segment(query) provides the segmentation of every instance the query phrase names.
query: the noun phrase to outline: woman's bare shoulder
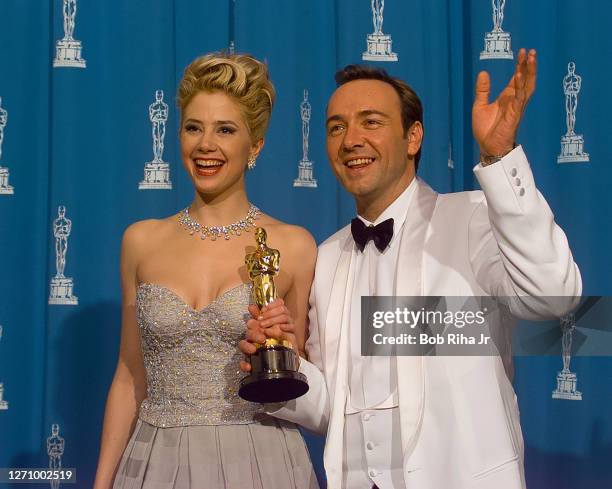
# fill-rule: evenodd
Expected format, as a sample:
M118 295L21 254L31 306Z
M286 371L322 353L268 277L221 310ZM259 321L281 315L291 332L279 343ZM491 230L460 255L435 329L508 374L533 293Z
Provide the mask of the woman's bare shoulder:
M289 252L299 255L306 253L310 255L316 254L317 245L312 235L306 228L296 225L285 223L272 217L267 215L263 215L261 221L257 221L256 225L260 225L267 229L268 233L275 242L281 243L283 247L282 251Z
M129 250L138 251L144 249L149 248L175 230L177 225L178 214L160 219L148 219L135 222L128 226L124 232L123 239L123 246L126 251Z

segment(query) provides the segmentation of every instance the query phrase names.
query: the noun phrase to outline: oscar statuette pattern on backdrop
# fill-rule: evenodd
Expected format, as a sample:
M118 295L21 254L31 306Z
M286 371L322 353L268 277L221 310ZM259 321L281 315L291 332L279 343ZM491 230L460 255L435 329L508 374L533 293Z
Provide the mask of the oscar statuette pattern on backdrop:
M264 149L246 180L253 203L279 219L307 227L319 242L349 222L355 212L352 199L338 184L329 167L325 151L325 106L334 88L333 72L349 63L372 63L409 82L421 97L425 108L425 140L418 174L440 192L475 189L472 167L478 160L478 149L472 137L470 115L475 77L482 69L491 73L493 97L511 75L519 47L536 48L539 60L538 87L526 113L517 139L527 152L538 184L566 235L583 276L585 294L610 295L612 233L609 223L612 207L608 186L612 178L612 97L607 85L612 76L612 39L608 34L612 5L604 2L497 0L315 0L290 2L279 0L158 0L121 2L4 0L0 6L0 164L0 467L76 467L78 488L91 487L96 466L105 398L116 362L120 324L119 254L122 232L132 221L169 216L188 205L193 187L183 171L178 148L178 116L175 93L183 69L196 55L221 50L248 52L268 63L278 95ZM608 409L612 401L612 360L605 358L564 358L560 349L556 357L517 358L515 382L525 439L527 487L606 487L611 484L612 422ZM306 435L319 478L323 480L321 439ZM567 360L569 373L558 382Z

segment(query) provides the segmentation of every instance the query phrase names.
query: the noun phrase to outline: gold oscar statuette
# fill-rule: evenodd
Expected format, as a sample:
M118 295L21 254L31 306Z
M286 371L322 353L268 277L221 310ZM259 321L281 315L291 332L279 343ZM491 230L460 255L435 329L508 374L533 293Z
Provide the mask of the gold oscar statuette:
M269 338L262 344L256 344L257 349L255 353L249 357L252 368L251 373L240 381L239 397L252 402L265 403L282 402L297 398L309 391L306 376L298 371L299 363L299 358L289 341ZM273 301L277 296L274 278L279 272L280 254L278 250L270 248L266 245L267 234L263 228L257 227L255 231L256 249L245 256L245 262L252 285L252 301L261 309Z

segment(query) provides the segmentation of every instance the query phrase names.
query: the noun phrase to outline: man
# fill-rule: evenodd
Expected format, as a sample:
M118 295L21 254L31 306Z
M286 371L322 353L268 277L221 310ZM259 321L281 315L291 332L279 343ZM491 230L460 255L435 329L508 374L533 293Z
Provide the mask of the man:
M377 69L349 66L337 74L338 88L331 97L327 111L327 152L335 175L356 200L358 218L320 245L310 301L308 359L301 362L300 370L308 376L309 393L276 409L270 406L269 413L326 435L324 461L329 488L515 489L524 487L523 444L516 397L500 356L446 357L362 357L359 352L360 296L372 295L423 296L481 296L510 297L508 308L518 316L559 316L576 305L582 283L563 232L555 223L547 203L535 187L530 167L521 148L515 145L516 132L526 105L536 86L536 52L520 51L514 76L495 102L489 103L490 81L485 71L477 77L472 129L481 151L481 162L473 169L484 191L438 195L415 175L423 136L422 109L418 97L406 84ZM248 341L259 341L266 336L290 336L292 324L277 324L263 330L258 320L251 320L241 350L248 355L255 349ZM263 312L263 319L287 316L281 300ZM527 301L527 297L539 297L568 296L566 301L552 305L547 300Z

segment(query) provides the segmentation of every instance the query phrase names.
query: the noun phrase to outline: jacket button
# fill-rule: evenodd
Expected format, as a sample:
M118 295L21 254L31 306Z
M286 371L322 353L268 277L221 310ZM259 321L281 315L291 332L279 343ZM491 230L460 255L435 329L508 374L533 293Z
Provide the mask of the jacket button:
M516 177L517 173L518 173L516 168L512 168L510 171L510 175L513 177Z

